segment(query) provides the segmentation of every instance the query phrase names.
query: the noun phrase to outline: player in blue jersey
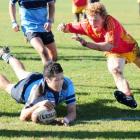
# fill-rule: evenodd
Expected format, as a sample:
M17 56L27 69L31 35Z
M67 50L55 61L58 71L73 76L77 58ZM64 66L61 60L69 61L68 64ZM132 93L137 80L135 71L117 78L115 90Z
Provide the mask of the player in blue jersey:
M16 2L18 2L21 21L21 28L25 36L30 43L35 49L39 54L41 58L44 65L50 60L56 61L57 59L57 52L53 34L51 31L53 20L54 22L55 4L54 0L10 0L9 5L9 12L12 23L12 27L15 32L18 32L19 30L19 24L17 23L16 16Z
M35 122L37 122L37 120L32 120L32 114L38 107L45 106L51 109L58 105L59 103L64 102L66 103L67 109L68 114L62 120L58 121L59 123L63 125L67 125L71 122L75 120L76 116L76 101L74 87L72 81L68 78L63 76L63 70L60 64L55 62L50 61L47 65L44 66L44 70L43 74L35 72L34 73L25 71L25 69L22 63L10 54L10 53L9 49L5 48L7 49L0 49L0 57L5 61L10 64L12 68L20 81L16 84L12 84L4 75L0 74L0 88L3 89L9 93L12 97L14 99L19 103L21 103L25 104L25 105L21 112L20 116L20 120L26 121L31 120Z

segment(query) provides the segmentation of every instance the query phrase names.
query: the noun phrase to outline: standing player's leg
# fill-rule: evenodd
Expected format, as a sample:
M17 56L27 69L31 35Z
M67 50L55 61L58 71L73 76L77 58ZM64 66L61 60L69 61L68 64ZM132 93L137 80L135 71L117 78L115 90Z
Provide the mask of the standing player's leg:
M117 87L118 91L115 91L114 94L118 102L119 101L121 103L133 108L137 107L137 103L135 101L133 96L132 95L129 85L127 81L124 77L123 72L125 64L125 62L126 62L124 58L120 58L110 57L107 62L109 71L112 75L114 79L115 83Z
M111 57L113 58L108 58L107 62L108 66L108 69L109 71L112 75L114 79L116 85L119 91L121 91L127 95L131 95L131 93L127 80L124 78L123 71L125 64L125 59L121 58L115 58Z
M80 13L75 13L74 16L75 16L75 20L76 22L80 22Z
M19 80L21 80L27 77L31 72L29 72L25 71L24 65L17 59L10 54L10 52L9 48L4 48L0 49L0 57L5 61L10 64L12 68L17 76Z
M49 58L48 53L44 46L44 45L40 37L35 37L31 39L30 42L31 44L39 54L44 65L49 61Z
M52 43L45 45L45 49L47 50L48 54L49 60L57 61L57 51L55 42L52 42Z

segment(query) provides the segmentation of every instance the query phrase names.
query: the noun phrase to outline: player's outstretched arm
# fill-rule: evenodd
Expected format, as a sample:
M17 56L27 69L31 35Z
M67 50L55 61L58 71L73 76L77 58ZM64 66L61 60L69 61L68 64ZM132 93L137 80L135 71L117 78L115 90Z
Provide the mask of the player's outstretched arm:
M19 26L17 22L16 21L16 8L15 4L12 4L10 0L9 5L9 14L11 19L12 25L12 29L16 32L20 31L19 30Z
M95 50L102 51L111 51L111 50L114 46L111 44L107 42L96 43L94 42L88 42L82 38L78 36L75 36L71 39L74 39L79 42L80 42L81 45L88 48Z
M70 105L67 105L67 114L64 118L59 120L60 119L55 120L54 123L54 124L64 126L70 126L68 125L76 119L76 105L74 104Z
M69 104L71 105L67 105L67 116L64 117L64 121L68 122L67 121L67 119L69 123L74 121L76 118L76 104Z
M57 31L61 31L65 33L73 33L82 35L86 35L86 33L82 25L82 23L70 23L64 24L66 23L61 23L59 24L57 29L59 30Z
M64 23L60 23L57 28L59 32L60 31L61 31L65 33L68 33L70 31L66 28L66 24Z

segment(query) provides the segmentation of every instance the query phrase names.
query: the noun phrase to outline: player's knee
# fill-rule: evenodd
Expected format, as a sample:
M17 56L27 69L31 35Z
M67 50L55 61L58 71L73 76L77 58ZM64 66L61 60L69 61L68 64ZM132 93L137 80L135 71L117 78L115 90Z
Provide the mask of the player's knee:
M46 55L47 54L47 50L43 47L40 47L38 50L38 52L42 55Z
M57 61L57 55L53 55L55 56L52 56L51 60L53 61Z
M110 73L113 75L118 76L118 75L122 75L122 69L121 71L120 67L117 67L110 69Z

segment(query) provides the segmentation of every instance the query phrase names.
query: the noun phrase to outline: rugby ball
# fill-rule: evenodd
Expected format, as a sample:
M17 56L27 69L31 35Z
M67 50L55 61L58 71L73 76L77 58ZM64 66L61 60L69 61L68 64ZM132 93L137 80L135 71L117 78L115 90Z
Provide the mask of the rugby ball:
M56 117L56 113L55 109L50 110L49 111L47 107L43 106L42 106L38 108L32 113L37 116L37 119L39 123L48 124L52 122Z

